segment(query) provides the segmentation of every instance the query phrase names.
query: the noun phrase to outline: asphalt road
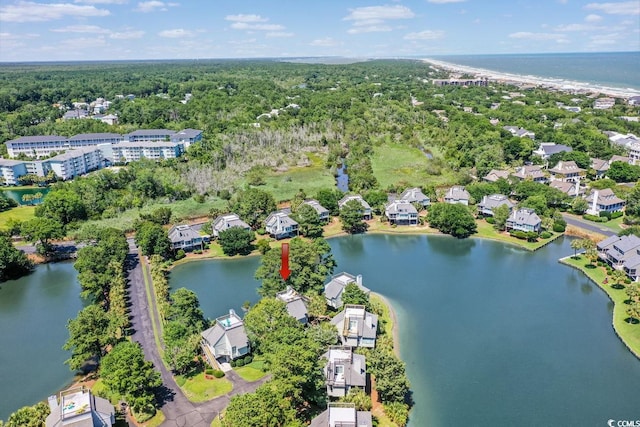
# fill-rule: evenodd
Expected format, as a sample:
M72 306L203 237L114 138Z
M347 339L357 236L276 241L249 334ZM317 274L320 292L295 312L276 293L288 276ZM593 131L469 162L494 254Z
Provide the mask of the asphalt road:
M129 292L131 304L130 308L132 335L132 339L141 344L146 358L152 362L161 375L163 383L160 393L161 407L166 419L162 426L173 427L208 427L216 416L229 404L230 397L234 395L253 391L268 379L267 377L255 382L248 383L241 378L233 371L226 373L225 377L233 383L233 390L228 394L203 403L192 403L184 395L176 383L171 373L162 362L155 343L151 317L148 306L141 262L146 262L139 254L132 239L128 239L129 245L128 266Z
M600 226L596 223L582 219L582 218L564 213L563 217L566 222L571 225L584 229L597 233L602 234L608 237L618 234L604 227Z

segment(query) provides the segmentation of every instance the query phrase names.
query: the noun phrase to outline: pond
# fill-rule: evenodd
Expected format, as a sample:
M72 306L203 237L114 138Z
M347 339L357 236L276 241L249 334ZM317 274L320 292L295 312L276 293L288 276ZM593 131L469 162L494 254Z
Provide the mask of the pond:
M10 187L0 188L0 190L5 196L14 200L19 204L24 205L33 204L37 204L41 203L44 197L50 190L48 187L22 187L14 188ZM22 197L25 195L34 195L38 193L41 193L42 197L27 203L23 202Z
M0 382L0 419L6 420L11 413L25 405L32 405L55 393L73 380L73 372L63 363L71 354L61 349L68 337L66 326L67 320L76 317L78 311L82 309L83 303L80 297L80 286L76 279L76 272L71 261L38 265L33 273L16 280L7 281L0 284Z
M337 270L363 275L365 286L386 296L395 308L400 323L400 349L412 387L415 404L411 414L410 427L472 425L476 426L549 425L606 425L607 420L640 420L640 362L620 342L611 327L611 303L601 290L579 272L558 263L558 258L572 253L568 239L561 239L534 253L500 243L475 239L459 240L442 236L361 235L329 239L338 264ZM198 294L206 315L212 318L225 314L230 307L239 310L244 301L258 301L255 289L259 283L252 279L260 258L202 261L178 266L171 274L172 287L185 286Z

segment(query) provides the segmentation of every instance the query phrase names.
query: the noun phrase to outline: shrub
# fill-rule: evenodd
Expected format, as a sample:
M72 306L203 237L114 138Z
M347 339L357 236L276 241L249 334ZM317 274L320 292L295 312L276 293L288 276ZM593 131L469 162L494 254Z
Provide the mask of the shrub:
M219 370L213 370L213 376L216 378L221 378L225 375L223 371Z
M624 280L624 283L627 284L631 284L631 280L627 278L627 279Z
M176 384L180 387L181 387L186 383L186 379L185 377L180 375L175 377Z
M606 211L601 211L598 216L602 218L607 218L607 220L610 220L611 218L611 213Z
M623 216L624 215L623 212L619 211L618 211L610 214L610 219L615 219Z
M203 251L199 249L195 250L192 252L195 254L202 254Z
M485 218L486 222L490 224L495 224L495 218L491 216Z
M206 368L208 369L205 369L205 374L208 375L213 375L214 373L214 369L210 368Z
M176 252L175 257L176 260L179 260L185 257L186 255L185 251L181 249Z
M511 236L522 240L526 240L528 237L527 233L523 231L517 230L511 230L510 233Z
M235 365L236 367L240 367L244 366L244 360L242 359L239 359L235 360Z
M608 217L602 217L588 214L584 214L583 216L583 220L584 219L595 222L599 222L599 223L608 221Z
M247 355L244 359L244 364L247 365L251 363L252 363L253 359L254 358L250 355Z
M546 239L550 238L552 235L553 234L547 231L545 231L541 233L541 238Z
M408 416L409 410L408 405L400 402L392 402L384 404L385 413L389 418L389 419L400 427L406 426L408 420Z
M259 251L262 255L266 254L270 249L269 241L266 239L261 239L257 241L256 246Z
M230 366L232 367L236 367L236 360L231 360L230 362Z
M221 199L226 200L230 200L231 198L231 194L229 190L225 189L219 191L218 195Z
M563 225L558 223L554 223L552 227L552 230L555 232L559 232L557 233L564 232L566 228L567 227Z

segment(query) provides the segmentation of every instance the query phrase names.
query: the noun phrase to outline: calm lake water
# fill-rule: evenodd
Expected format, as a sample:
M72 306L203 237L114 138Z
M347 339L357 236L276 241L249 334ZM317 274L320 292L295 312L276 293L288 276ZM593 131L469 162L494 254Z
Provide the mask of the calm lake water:
M43 198L33 200L32 204L37 204L41 203L45 195L51 190L47 187L37 188L23 188L17 189L8 187L0 189L6 197L10 198L14 200L19 204L23 204L22 200L22 196L26 194L32 194L41 193Z
M562 239L533 254L504 244L476 239L459 240L440 236L404 236L364 235L330 239L338 265L336 272L344 270L364 276L364 284L391 300L399 318L401 355L406 364L415 402L410 427L437 426L588 425L605 426L608 420L640 420L640 363L615 336L611 326L611 304L606 296L582 274L558 263L558 258L572 253L568 239ZM258 283L252 278L260 259L254 257L228 261L203 261L178 266L171 274L171 287L184 286L197 292L205 314L211 318L225 314L230 307L239 312L243 301L258 301L255 289Z
M31 275L0 284L0 419L6 420L11 413L23 406L33 404L55 393L69 383L73 378L73 374L64 363L70 354L61 349L68 337L66 326L67 320L76 316L78 311L84 306L79 296L80 288L72 262L39 265Z

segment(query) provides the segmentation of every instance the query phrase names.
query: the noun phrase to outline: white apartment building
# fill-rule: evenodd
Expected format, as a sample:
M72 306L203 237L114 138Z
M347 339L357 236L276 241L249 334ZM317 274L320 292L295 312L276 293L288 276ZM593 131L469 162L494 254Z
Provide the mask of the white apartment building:
M84 147L71 150L41 162L49 165L45 169L52 170L60 179L67 180L94 170L100 169L104 163L104 158L100 149L96 147Z
M23 154L29 157L35 157L37 158L49 156L53 152L60 152L68 149L68 139L65 137L54 135L48 135L46 136L29 136L21 137L17 139L5 142L10 157L16 157L20 154Z
M156 160L177 158L183 153L183 145L178 143L170 142L157 142L143 141L139 142L127 141L112 145L113 157L113 161L127 163L133 161L138 161L142 159L149 159Z
M28 173L26 167L25 162L0 158L0 185L18 185L18 178Z

